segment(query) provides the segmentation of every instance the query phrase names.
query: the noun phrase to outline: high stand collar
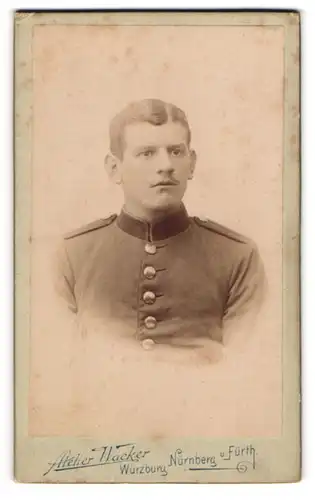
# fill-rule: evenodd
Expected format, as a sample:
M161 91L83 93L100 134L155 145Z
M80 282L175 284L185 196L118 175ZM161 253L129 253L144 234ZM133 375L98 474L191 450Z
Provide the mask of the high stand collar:
M117 224L120 229L129 234L137 238L148 241L157 241L166 239L176 235L186 230L190 224L190 219L184 206L182 204L178 210L167 215L161 219L151 223L145 220L134 217L123 209L117 218Z

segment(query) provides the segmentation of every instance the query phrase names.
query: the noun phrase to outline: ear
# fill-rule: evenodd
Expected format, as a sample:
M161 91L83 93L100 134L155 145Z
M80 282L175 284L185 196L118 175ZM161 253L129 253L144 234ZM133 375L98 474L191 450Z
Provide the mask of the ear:
M191 150L190 153L190 172L189 179L191 180L193 177L195 169L197 157L195 150Z
M104 165L105 163L105 168L109 177L113 182L117 184L121 184L122 180L120 171L119 166L120 166L120 162L118 158L113 155L109 153L109 154L106 155Z

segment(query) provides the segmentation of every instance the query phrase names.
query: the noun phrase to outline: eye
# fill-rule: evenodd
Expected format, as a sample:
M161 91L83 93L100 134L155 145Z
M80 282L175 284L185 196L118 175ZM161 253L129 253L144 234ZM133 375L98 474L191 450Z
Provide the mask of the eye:
M154 150L143 150L145 151L141 151L138 155L138 156L146 158L149 158L153 156L154 154Z
M144 153L143 151L143 156L147 157L151 157L153 155L153 151L145 151Z
M177 157L181 156L183 152L182 151L180 148L175 148L171 150L171 156L176 157Z

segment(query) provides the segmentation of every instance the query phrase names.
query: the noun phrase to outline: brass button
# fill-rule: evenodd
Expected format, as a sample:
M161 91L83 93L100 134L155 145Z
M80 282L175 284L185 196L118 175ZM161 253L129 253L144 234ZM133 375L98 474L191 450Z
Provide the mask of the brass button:
M148 350L150 350L154 348L155 343L153 339L149 338L144 340L143 340L141 344L142 344L143 349Z
M143 299L146 304L153 304L155 302L156 298L156 296L154 292L150 291L145 291L143 295Z
M155 245L151 243L146 243L145 246L145 252L151 255L154 255L156 253L157 249Z
M157 321L155 317L151 316L147 316L144 321L145 327L148 329L154 329L156 327L157 323Z
M143 271L144 275L147 279L151 279L155 277L156 275L156 270L151 266L146 266Z

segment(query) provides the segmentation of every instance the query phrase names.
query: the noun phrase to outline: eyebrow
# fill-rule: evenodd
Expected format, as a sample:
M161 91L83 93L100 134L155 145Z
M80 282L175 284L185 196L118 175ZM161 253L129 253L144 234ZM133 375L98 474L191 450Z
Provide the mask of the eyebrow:
M144 145L143 145L135 147L136 152L137 151L140 151L144 149L148 149L153 148L163 147L156 144L146 144ZM186 147L188 145L183 142L180 143L171 144L167 144L165 147L169 149L172 148Z
M183 146L186 147L187 145L186 143L182 142L181 143L173 144L166 146L169 148L178 148Z

